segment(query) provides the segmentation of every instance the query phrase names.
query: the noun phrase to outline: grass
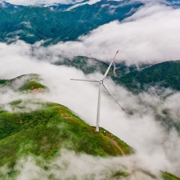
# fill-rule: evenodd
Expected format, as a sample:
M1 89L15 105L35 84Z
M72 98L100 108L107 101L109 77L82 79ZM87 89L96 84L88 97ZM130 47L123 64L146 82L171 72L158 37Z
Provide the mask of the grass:
M116 178L121 177L128 177L128 174L124 172L120 171L118 171L114 173L112 177Z
M0 79L0 85L6 83L6 80L4 80Z
M32 90L40 88L43 89L47 89L47 87L41 84L35 80L29 80L24 86L19 89L23 91L30 90Z
M31 91L41 89L49 89L38 81L42 80L41 79L39 75L37 74L25 74L20 76L19 76L15 78L6 80L0 80L0 85L5 86L11 88L15 90L26 91L30 90ZM21 82L24 78L24 82L17 90L16 87L14 87L14 84Z
M162 176L164 180L180 180L180 178L174 175L167 172L162 172Z
M1 112L0 115L0 159L0 166L8 163L9 167L13 167L17 159L23 155L27 155L32 154L48 159L54 156L62 147L68 149L73 150L78 153L79 152L90 154L96 156L120 156L124 154L129 154L133 152L132 148L122 141L107 131L104 135L104 129L100 129L99 133L95 133L95 128L90 126L83 121L78 117L72 113L69 109L61 105L52 103L48 103L44 105L45 109L36 111L29 113L19 113Z

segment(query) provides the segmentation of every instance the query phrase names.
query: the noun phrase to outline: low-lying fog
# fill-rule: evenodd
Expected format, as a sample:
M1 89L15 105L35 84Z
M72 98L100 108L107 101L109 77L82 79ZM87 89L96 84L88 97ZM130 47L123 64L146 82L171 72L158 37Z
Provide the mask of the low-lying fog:
M31 98L43 101L50 101L62 104L69 108L89 124L95 126L96 122L97 101L98 93L98 85L93 83L70 81L71 78L88 79L101 79L103 74L97 73L86 75L78 69L62 66L57 66L50 63L61 61L64 56L71 57L81 55L95 58L109 62L118 48L121 51L117 58L117 62L124 61L128 64L155 63L171 60L180 60L179 44L180 40L180 25L179 21L180 15L180 10L158 4L152 5L147 4L147 6L141 9L135 14L121 23L116 21L100 27L86 36L80 37L79 41L62 43L48 47L40 47L38 43L32 46L20 41L10 45L0 43L0 79L7 79L14 78L23 74L35 73L40 75L42 79L42 84L47 85L50 91L43 93L34 95L26 95L7 88L1 88L0 93L0 104L5 104L14 100ZM97 158L81 154L79 156L64 149L59 156L51 162L49 171L45 172L41 167L37 166L34 160L30 157L20 163L16 168L21 170L18 180L27 180L35 178L48 179L49 174L66 179L70 177L76 177L82 180L85 176L97 179L103 179L107 174L108 170L126 167L128 172L134 169L142 169L150 172L158 176L161 170L166 171L180 175L180 138L178 133L173 127L169 130L159 121L156 120L155 113L161 114L161 111L168 108L173 121L179 122L180 102L180 93L168 89L164 91L159 96L156 88L152 88L147 92L142 93L138 95L133 94L121 86L116 84L108 77L105 82L109 88L124 108L126 112L123 112L110 96L104 90L102 94L100 125L117 136L136 149L136 154L129 157L118 158ZM64 172L52 167L56 166L60 167L63 161L67 161L68 167ZM131 178L141 180L152 178L148 176L146 177L140 172ZM16 85L23 83L23 79L19 79ZM32 102L32 110L38 108ZM171 92L171 95L164 99L163 97ZM6 105L7 111L12 109ZM29 175L30 171L35 172Z

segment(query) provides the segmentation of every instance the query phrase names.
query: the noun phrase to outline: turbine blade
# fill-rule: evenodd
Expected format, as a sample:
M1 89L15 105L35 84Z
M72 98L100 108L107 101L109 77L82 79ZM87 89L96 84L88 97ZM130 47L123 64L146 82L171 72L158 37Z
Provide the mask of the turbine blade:
M104 83L103 85L106 90L113 98L121 108L124 112L124 109L115 98L111 92L110 91Z
M119 51L117 51L114 57L109 66L104 75L102 80L104 80L106 78L109 71L115 59L115 58Z
M80 81L93 82L98 82L100 81L94 80L89 80L77 79L69 79L71 80Z
M99 132L99 127L100 113L100 106L101 98L101 94L102 84L99 84L99 88L98 99L97 111L97 115L96 128L96 132Z

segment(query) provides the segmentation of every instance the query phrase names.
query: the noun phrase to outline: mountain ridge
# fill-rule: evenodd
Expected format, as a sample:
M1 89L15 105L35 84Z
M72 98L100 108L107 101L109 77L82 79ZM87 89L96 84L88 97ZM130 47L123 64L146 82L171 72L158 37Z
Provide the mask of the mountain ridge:
M5 17L0 20L0 42L13 42L17 38L31 44L33 44L38 41L44 40L45 41L51 39L50 44L55 44L61 41L77 40L78 36L84 35L88 33L92 30L102 25L110 22L114 20L118 20L120 21L136 12L138 8L142 6L142 3L136 3L124 5L120 2L109 1L112 6L116 6L118 7L114 8L113 13L110 13L110 7L106 6L102 7L105 2L97 2L97 4L80 6L70 11L63 11L57 12L49 10L48 8L35 6L30 7L26 7L19 11L15 13L8 13L8 11L2 10L0 7L0 14ZM29 23L29 27L22 23ZM124 6L118 6L118 5L122 4Z
M71 150L77 153L83 153L95 156L101 156L105 158L111 156L126 156L135 152L135 150L114 135L103 128L100 128L100 132L95 132L95 127L90 126L83 121L65 106L55 103L49 102L33 101L29 99L23 100L18 100L3 105L11 106L12 112L3 110L3 106L1 106L0 115L0 167L8 163L9 171L6 175L0 173L0 177L4 179L16 178L18 174L18 171L14 169L17 160L21 157L25 157L29 155L40 158L41 157L49 161L62 147ZM0 88L8 87L9 88L13 88L13 84L17 81L23 81L20 79L25 78L24 85L19 86L18 90L23 90L23 93L32 93L32 85L34 89L45 86L39 82L40 78L37 74L31 74L29 75L22 75L16 78L7 80L1 80ZM129 173L121 171L113 173L111 178L126 178L133 175L134 172ZM179 180L179 178L168 172L162 172L162 176L164 180ZM38 109L35 110L25 111L27 105L32 103L40 105ZM145 174L153 179L157 177L149 172L139 170L140 172ZM33 79L39 87L34 87L34 84L29 83ZM43 168L47 169L47 165ZM45 93L43 92L35 92L38 93Z
M92 127L86 123L65 106L56 103L40 101L33 96L29 99L21 99L0 105L0 178L6 179L11 177L11 176L15 178L18 174L17 170L14 169L18 159L22 157L32 156L35 157L42 158L47 161L52 159L62 149L67 149L77 153L81 153L88 154L92 156L103 157L105 158L111 156L128 156L136 151L117 137L103 128L100 128L100 132L95 132L95 127ZM22 75L13 79L5 80L1 83L0 88L8 88L21 91L23 90L24 96L32 93L32 87L35 89L45 86L38 81L40 76L34 74ZM10 169L6 175L1 174L1 167L5 165ZM21 81L19 88L13 88L16 81ZM34 82L35 82L35 76L38 86L34 87L34 84L28 82ZM31 109L30 107L36 105L36 109ZM6 111L6 106L12 110L10 111ZM37 91L34 93L46 93ZM22 78L26 79L24 80L22 85ZM119 175L123 176L125 175L121 174Z

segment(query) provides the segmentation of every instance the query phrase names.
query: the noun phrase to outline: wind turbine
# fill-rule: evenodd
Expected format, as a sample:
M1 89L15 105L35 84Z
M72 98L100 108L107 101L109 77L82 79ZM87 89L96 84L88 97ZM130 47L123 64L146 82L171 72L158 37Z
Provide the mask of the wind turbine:
M115 98L113 95L104 83L105 78L106 78L109 71L112 65L115 60L115 58L119 51L117 51L109 66L106 71L102 79L100 80L91 80L75 79L70 79L72 80L79 81L94 82L99 83L99 89L98 98L97 113L96 129L96 132L99 132L99 127L100 113L100 109L101 95L102 85L105 89L112 97L117 103L121 108L124 112L124 109L123 108Z

